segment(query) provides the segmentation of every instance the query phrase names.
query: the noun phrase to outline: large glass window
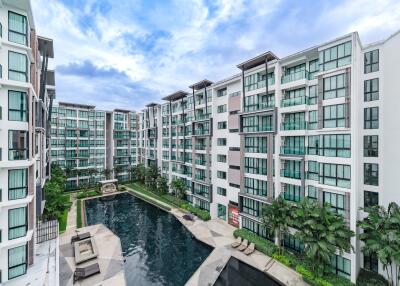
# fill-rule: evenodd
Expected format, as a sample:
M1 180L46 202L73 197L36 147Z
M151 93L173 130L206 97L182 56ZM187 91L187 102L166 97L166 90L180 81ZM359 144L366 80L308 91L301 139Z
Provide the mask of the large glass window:
M312 110L314 111L309 111L309 117L308 126L308 130L314 130L318 129L318 111L316 110Z
M244 109L244 111L253 111L260 110L268 108L271 108L275 106L275 98L274 93L271 93L267 95L264 93L262 94L258 94L249 96L245 96Z
M308 104L311 105L317 104L317 100L318 96L317 91L317 85L313 85L315 86L310 86L309 89L309 99Z
M379 71L379 50L377 49L372 51L364 53L364 72L365 74L368 73Z
M322 142L319 153L320 155L330 157L342 157L349 158L351 155L351 148L350 135L348 134L334 134L332 135L323 135L322 138Z
M245 139L245 152L254 153L267 153L267 137L252 137L246 136Z
M351 41L345 43L329 48L319 52L319 67L320 71L325 71L347 65L351 63L351 51L352 53Z
M267 196L267 190L268 186L267 181L261 180L245 177L245 192L254 195L263 196Z
M288 113L284 115L284 118L282 124L282 130L302 130L306 129L305 114L305 112L299 112L295 113Z
M377 273L378 273L378 264L379 266L378 260L376 254L374 255L365 255L364 253L364 268L368 270L373 271Z
M8 15L9 25L8 41L12 42L24 45L28 45L27 40L27 19L25 16L9 11Z
M296 185L288 184L284 184L283 187L284 195L284 199L289 201L298 202L301 200L301 187Z
M28 63L26 55L19 53L9 51L9 80L13 80L17 81L26 82L28 81Z
M256 115L255 116L251 116L243 117L243 123L242 121L243 127L243 132L255 132L272 131L272 125L273 127L272 120L272 116L270 115L264 115L260 116Z
M309 62L309 79L313 79L316 78L316 74L319 72L319 68L318 59L316 59Z
M248 173L254 174L267 175L267 159L245 157L245 172Z
M323 127L326 128L345 127L345 121L346 105L344 104L338 104L340 105L336 105L324 106L323 113Z
M311 155L318 155L319 153L319 136L315 135L311 136L308 136L308 154Z
M304 249L304 245L300 240L295 238L294 236L289 234L285 234L284 237L284 239L282 243L285 247L286 248L290 249L297 252L302 252Z
M23 208L10 209L8 212L9 221L8 230L8 239L10 240L25 236L27 231L27 207L21 207Z
M8 158L10 161L13 160L26 160L28 157L28 148L29 144L28 139L28 132L26 131L14 130L9 130L8 134L9 138L9 145L8 147L9 151Z
M364 184L369 185L378 186L379 184L379 165L374 163L364 163Z
M303 136L287 136L285 137L284 138L284 143L282 147L281 153L284 154L297 154L304 155L305 153L305 137Z
M263 205L262 203L249 198L243 197L242 206L242 212L251 215L255 217L259 217L261 214L262 209Z
M28 120L28 100L27 95L25 92L13 91L10 90L8 93L8 120L11 121L22 121L27 122Z
M364 136L364 157L378 157L378 135L370 135L368 136Z
M242 228L246 229L260 236L268 239L272 241L273 239L273 235L271 235L268 233L266 228L261 224L245 217L242 217Z
M367 101L372 101L380 99L379 98L379 79L377 78L373 79L364 81L364 101L369 102Z
M332 193L328 192L324 192L323 195L323 202L329 204L331 208L332 211L343 216L345 216L345 196L340 194Z
M373 107L369 108L364 108L364 129L378 129L379 127L379 107Z
M10 200L21 199L26 197L27 195L28 186L27 169L16 169L12 170L9 170L8 175L8 199Z
M341 257L343 256L334 255L331 260L332 270L333 273L337 275L342 276L348 279L350 279L351 273L351 261L348 259Z
M376 192L364 191L364 208L366 208L375 206L379 205L379 193Z
M23 246L16 247L8 250L8 279L12 279L22 275L26 274L27 268L27 245L23 245Z
M319 181L319 163L316 161L308 161L308 169L307 176L308 174L308 179L312 180Z
M329 99L343 97L345 96L345 74L341 74L337 75L326 78L323 79L323 98L325 99Z
M320 183L323 184L340 187L346 188L350 188L351 182L351 167L348 165L334 164L324 163L320 163Z
M302 178L301 177L301 162L299 161L289 160L285 160L282 165L283 165L283 169L281 171L281 176L289 178L298 179Z
M218 204L218 218L225 220L226 220L226 206L224 205Z

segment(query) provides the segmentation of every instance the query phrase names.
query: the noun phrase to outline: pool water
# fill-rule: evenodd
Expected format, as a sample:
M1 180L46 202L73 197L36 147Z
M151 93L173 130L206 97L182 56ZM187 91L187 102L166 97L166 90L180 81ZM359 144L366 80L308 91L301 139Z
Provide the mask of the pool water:
M184 285L191 276L211 252L212 248L196 240L186 228L172 215L127 193L117 194L114 198L98 198L85 201L87 225L102 223L120 237L125 263L125 274L127 285L137 286L158 285Z

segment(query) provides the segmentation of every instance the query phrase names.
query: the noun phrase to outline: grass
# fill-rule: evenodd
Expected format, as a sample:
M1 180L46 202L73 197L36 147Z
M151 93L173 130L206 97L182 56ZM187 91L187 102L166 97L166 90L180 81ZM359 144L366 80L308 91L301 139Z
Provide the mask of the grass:
M65 231L66 230L68 213L70 209L71 205L70 199L70 195L68 194L62 196L63 202L64 200L65 205L69 205L68 206L61 214L58 218L57 217L59 224L59 232L61 233Z
M77 194L77 198L80 199L91 197L98 196L99 194L100 193L94 190L90 191L86 191L78 192Z
M76 224L77 228L81 228L82 226L82 218L81 207L82 201L83 200L79 199L77 201L77 213L76 220L77 218Z
M249 231L245 229L236 229L233 234L236 237L240 236L242 238L254 243L257 250L269 256L287 266L295 270L302 276L304 281L313 286L355 286L350 280L333 274L327 274L322 277L316 277L310 269L309 263L304 257L300 255L296 255L284 249L281 254L278 253L278 249L276 245L272 242Z
M139 183L136 182L132 183L127 183L126 186L131 188L138 192L148 196L156 200L160 201L173 207L179 208L187 211L195 215L201 219L205 221L210 220L211 218L209 213L196 207L190 205L185 201L178 198L167 193L165 194L159 194L151 191L147 189L147 187Z

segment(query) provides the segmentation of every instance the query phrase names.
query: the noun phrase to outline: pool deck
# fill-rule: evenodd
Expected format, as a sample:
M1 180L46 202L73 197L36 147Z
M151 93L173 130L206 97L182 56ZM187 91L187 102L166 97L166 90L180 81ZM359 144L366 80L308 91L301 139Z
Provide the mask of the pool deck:
M186 213L178 209L172 209L170 212L199 240L215 248L207 258L187 282L185 286L206 286L213 285L219 276L231 256L252 266L259 270L264 272L273 277L284 285L291 286L307 286L308 284L304 282L302 278L297 272L266 255L258 251L248 256L230 246L235 239L233 235L234 227L219 219L214 219L207 221L203 221L199 219L192 221L185 220L182 216Z
M60 286L68 286L72 285L89 286L95 285L107 286L126 285L124 270L124 260L123 260L121 243L119 237L102 224L98 224L78 229L79 233L91 232L90 233L96 244L98 249L98 257L82 263L77 266L75 263L73 245L71 242L71 237L77 234L74 228L70 228L60 236L60 242L59 251L60 255L59 259L60 269ZM73 275L76 267L85 267L94 263L98 263L100 268L100 273L84 279L73 284Z

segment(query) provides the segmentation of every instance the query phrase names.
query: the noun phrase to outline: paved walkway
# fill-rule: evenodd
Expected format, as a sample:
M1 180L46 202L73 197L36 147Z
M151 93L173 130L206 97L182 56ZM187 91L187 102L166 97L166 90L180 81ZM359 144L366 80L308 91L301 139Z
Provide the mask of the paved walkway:
M72 193L71 195L71 199L72 203L71 207L68 213L67 220L67 224L66 231L71 230L75 230L76 228L76 224L77 218L76 220L77 212L77 193Z

